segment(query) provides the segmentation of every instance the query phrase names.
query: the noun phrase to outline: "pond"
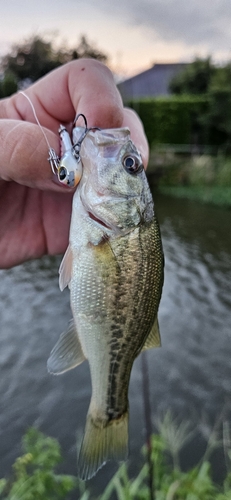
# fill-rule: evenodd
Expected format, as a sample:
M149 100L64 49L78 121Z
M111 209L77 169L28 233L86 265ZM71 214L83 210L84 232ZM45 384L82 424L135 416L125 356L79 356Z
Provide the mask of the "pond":
M165 257L165 281L159 316L162 344L162 348L148 351L151 401L153 420L160 415L164 415L169 408L180 420L189 419L196 423L206 416L212 422L218 417L225 406L229 408L231 397L231 249L230 212L189 201L154 195L162 235ZM80 440L91 395L90 375L87 362L62 376L52 376L47 373L46 364L50 351L71 317L68 291L60 292L58 286L58 269L61 257L51 258L45 257L40 260L28 262L12 269L0 271L0 424L0 477L9 474L13 461L20 453L20 441L28 426L34 425L47 434L58 438L64 453L64 462L61 468L63 472L75 474L77 461L76 442ZM144 440L144 429L141 362L139 357L134 364L129 391L130 407L130 461L133 472L137 469L141 461L139 452ZM116 464L108 463L90 483L99 493L117 468ZM201 450L201 443L195 441L193 450L186 450L183 458L189 465Z

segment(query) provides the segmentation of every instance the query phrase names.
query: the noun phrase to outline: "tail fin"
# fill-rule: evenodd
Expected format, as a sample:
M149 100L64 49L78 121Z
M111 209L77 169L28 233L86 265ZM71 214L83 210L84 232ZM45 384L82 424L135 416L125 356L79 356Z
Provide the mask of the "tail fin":
M110 459L114 459L119 461L126 460L128 453L128 413L125 413L119 418L106 423L93 418L91 414L88 415L83 439L79 456L78 469L80 479L87 480L94 476L99 469Z

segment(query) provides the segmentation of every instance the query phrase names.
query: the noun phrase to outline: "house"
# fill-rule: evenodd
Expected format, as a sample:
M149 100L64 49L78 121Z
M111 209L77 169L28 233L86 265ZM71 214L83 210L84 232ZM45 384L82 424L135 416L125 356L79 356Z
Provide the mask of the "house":
M170 63L168 64L154 64L151 68L124 81L118 84L118 88L122 96L124 101L141 98L148 97L166 96L170 94L169 89L169 85L172 79L180 72L185 69L188 64L186 63Z

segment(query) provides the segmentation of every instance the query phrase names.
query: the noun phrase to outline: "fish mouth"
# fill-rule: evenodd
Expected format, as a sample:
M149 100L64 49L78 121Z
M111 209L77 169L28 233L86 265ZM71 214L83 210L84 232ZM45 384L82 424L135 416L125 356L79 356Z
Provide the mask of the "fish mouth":
M90 218L92 220L101 226L102 226L107 229L109 230L113 229L102 220L95 216L92 212L88 211L88 215Z

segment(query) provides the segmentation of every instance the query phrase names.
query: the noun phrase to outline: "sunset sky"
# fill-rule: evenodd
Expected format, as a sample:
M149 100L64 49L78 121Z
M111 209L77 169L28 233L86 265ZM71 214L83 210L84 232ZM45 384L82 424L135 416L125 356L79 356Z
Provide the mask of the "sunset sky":
M157 62L174 62L179 61L188 62L197 56L204 57L211 54L215 61L222 62L231 59L231 0L193 0L189 2L185 0L117 0L113 2L109 0L36 0L24 0L17 2L13 0L0 0L1 13L0 24L0 55L6 53L13 43L19 43L34 34L49 36L53 35L59 45L65 43L69 46L77 45L82 34L86 35L90 42L108 55L112 69L118 73L128 76L135 74Z

